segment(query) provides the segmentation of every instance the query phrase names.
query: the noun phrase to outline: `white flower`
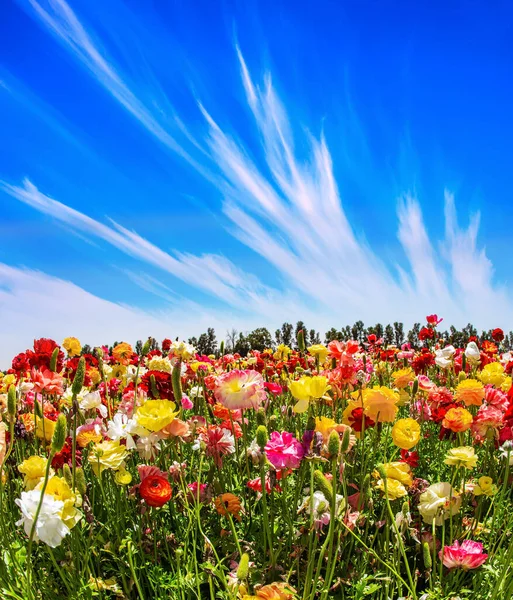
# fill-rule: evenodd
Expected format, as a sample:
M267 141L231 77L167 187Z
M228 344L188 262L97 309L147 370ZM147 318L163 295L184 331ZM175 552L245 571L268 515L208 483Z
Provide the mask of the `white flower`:
M443 521L458 512L461 504L461 496L453 489L449 483L441 482L430 486L421 494L419 502L419 511L422 516L425 523L430 524L442 525Z
M73 393L70 385L64 392L64 393L61 398L63 402L70 406L71 406L72 403ZM79 393L77 395L77 401L80 403L85 395L89 392L88 388L84 387L83 387Z
M157 433L153 432L148 435L139 437L137 441L137 449L141 458L147 461L151 460L155 458L160 449L160 439Z
M53 548L59 546L63 538L69 534L70 530L63 522L61 516L64 505L63 501L55 500L53 496L44 494L43 501L34 532L34 540L43 542ZM30 536L38 506L41 499L41 490L32 490L28 492L22 492L20 499L16 499L15 502L20 508L22 513L22 518L15 524L18 526L23 525L26 535Z
M137 434L137 427L135 422L133 419L129 419L127 415L117 411L112 420L108 421L108 428L106 434L111 440L116 441L123 439L126 439L126 446L128 450L135 449L136 444L133 438L132 434ZM146 430L142 431L146 434Z
M469 342L465 351L465 356L469 362L475 364L480 362L480 352L475 342Z
M435 351L435 363L441 368L447 368L451 366L452 362L452 358L455 353L455 348L451 345L450 345L443 348L444 349L439 349Z
M313 494L313 504L310 503L310 496L305 497L303 503L298 511L305 510L307 514L313 513L314 520L316 529L321 529L323 526L328 524L331 518L330 511L330 504L322 492L316 490ZM336 503L335 514L338 515L343 505L344 497L337 494L336 497Z
M194 357L196 353L196 349L190 344L182 341L175 341L172 342L169 354L181 359L186 360Z
M501 458L503 458L509 461L509 465L513 467L513 442L509 440L507 440L500 446L499 450Z
M101 395L99 391L93 391L85 394L79 402L79 406L81 411L85 411L94 409L98 409L98 410L103 418L107 418L107 409L102 403Z
M198 398L202 398L203 396L203 388L200 386L194 386L190 389L189 396L192 399Z

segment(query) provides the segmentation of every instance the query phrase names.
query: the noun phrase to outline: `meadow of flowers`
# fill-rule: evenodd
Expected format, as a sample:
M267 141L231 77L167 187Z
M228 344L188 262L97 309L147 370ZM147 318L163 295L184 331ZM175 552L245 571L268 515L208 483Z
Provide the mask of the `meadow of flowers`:
M284 345L242 356L223 352L203 357L188 343L165 339L157 350L148 343L136 353L127 342L84 352L77 338L66 338L61 346L49 339L36 340L32 349L14 357L11 369L0 374L0 598L11 599L99 598L268 600L347 599L492 599L513 597L513 511L510 466L513 462L513 355L504 350L502 330L494 329L491 341L467 341L462 348L449 345L437 334L438 317L428 316L421 348L388 345L373 335L363 343L336 340L307 347L300 331L295 350Z

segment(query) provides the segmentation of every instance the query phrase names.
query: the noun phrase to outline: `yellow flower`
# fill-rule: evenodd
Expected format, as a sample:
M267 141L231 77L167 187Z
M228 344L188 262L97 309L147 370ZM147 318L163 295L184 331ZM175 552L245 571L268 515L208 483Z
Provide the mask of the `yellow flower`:
M55 422L45 417L41 418L37 418L36 435L38 438L43 439L49 442L51 441L55 427Z
M62 345L67 352L69 357L77 356L80 355L82 348L80 341L74 337L66 337L63 342Z
M318 358L320 364L323 364L326 360L328 353L328 349L322 344L316 344L309 347L308 348L309 353L313 356Z
M383 464L383 468L386 474L388 479L394 479L400 482L404 485L409 487L412 483L412 475L410 466L406 463L402 462L392 462Z
M444 462L446 464L451 466L462 467L469 469L476 468L478 457L475 455L474 448L470 446L459 447L450 449Z
M500 389L505 379L504 368L499 362L493 362L486 365L478 376L481 381L484 385L490 384Z
M24 484L27 491L34 489L44 477L45 475L47 464L47 459L40 456L32 456L23 461L18 467L19 472L24 475ZM53 470L50 469L50 473L53 474Z
M148 369L157 371L171 373L172 369L171 363L167 357L157 356L153 356L148 363L147 366Z
M455 398L459 401L463 401L468 406L473 405L480 406L484 398L485 391L482 383L474 379L465 379L458 384L455 393Z
M487 476L483 476L479 478L478 483L474 488L473 493L476 496L484 495L489 497L495 495L498 490L497 486L493 483L493 479Z
M255 591L255 595L243 595L241 600L294 600L297 596L297 591L288 584L283 582L282 582L265 585Z
M291 353L292 352L291 348L287 346L284 344L280 344L277 348L275 353L274 354L274 358L277 360L286 360Z
M407 367L399 370L392 373L392 378L394 382L394 386L400 389L407 387L409 383L415 379L415 373L411 367Z
M408 450L414 447L419 442L421 429L419 423L413 419L409 418L405 418L403 419L399 419L392 428L392 438L395 445L401 449Z
M139 425L150 431L154 432L159 431L171 423L178 413L174 412L176 406L174 402L166 400L147 400L138 410L136 414L136 419Z
M308 405L311 400L321 398L326 394L330 387L325 376L319 376L309 377L303 376L302 378L289 384L289 388L292 395L298 401L292 410L297 413L303 413L308 409Z
M82 513L75 508L76 504L81 504L81 498L73 493L72 490L64 478L53 476L48 481L45 493L54 497L55 500L62 501L64 505L61 515L62 520L71 530L82 517ZM42 488L42 481L38 486Z
M408 492L405 486L399 481L395 479L387 479L386 484L386 494L389 500L394 500L406 496ZM379 479L376 484L376 488L383 492L383 495L385 495L385 480Z
M120 469L116 472L114 477L115 481L118 485L126 485L130 484L132 480L132 476L130 472L127 471L124 465L121 465Z
M97 384L101 381L101 375L99 371L96 367L92 367L88 369L87 373L91 379L92 383L96 385Z
M128 452L125 446L121 445L119 441L105 441L95 445L91 450L88 458L94 472L97 476L105 470L108 469L116 470L120 468L128 453Z
M393 422L396 416L398 409L397 403L399 400L399 394L384 386L377 386L373 388L366 388L363 392L363 402L365 415L376 422Z
M513 383L512 377L510 376L506 376L508 377L505 377L503 382L501 386L502 391L506 392L507 393L511 387Z
M448 410L442 422L443 427L454 432L462 432L467 430L471 427L473 420L472 414L467 410L461 407L456 407Z
M211 371L213 366L209 363L205 362L195 361L190 364L191 369L196 373L200 368L204 371Z

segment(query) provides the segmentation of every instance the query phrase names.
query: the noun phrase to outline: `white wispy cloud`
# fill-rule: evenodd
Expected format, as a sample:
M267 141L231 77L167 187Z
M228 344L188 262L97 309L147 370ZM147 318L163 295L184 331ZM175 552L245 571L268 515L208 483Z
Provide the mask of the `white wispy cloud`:
M104 45L86 28L64 0L28 1L38 18L89 71L93 77L161 143L191 164L221 192L228 231L266 260L281 275L283 291L271 288L219 255L168 254L140 236L114 222L107 226L41 193L28 179L23 185L3 184L5 192L91 236L99 237L129 255L157 267L210 294L234 308L289 320L314 317L316 326L337 325L361 318L366 322L401 320L410 323L436 311L457 326L472 321L483 328L497 324L512 327L513 303L510 289L495 284L492 265L478 242L479 215L473 216L467 229L459 228L453 196L445 192L445 237L437 240L427 229L418 199L407 192L398 199L390 197L390 205L397 205L398 228L397 235L408 268L388 264L357 234L346 215L335 177L332 159L325 136L306 132L290 118L287 109L278 96L269 73L255 81L238 48L240 72L248 107L259 132L253 143L262 145L264 161L256 162L249 147L227 132L235 129L225 115L214 115L200 99L197 104L205 119L205 134L192 136L185 120L173 114L175 130L148 99L149 89L140 90L110 59Z

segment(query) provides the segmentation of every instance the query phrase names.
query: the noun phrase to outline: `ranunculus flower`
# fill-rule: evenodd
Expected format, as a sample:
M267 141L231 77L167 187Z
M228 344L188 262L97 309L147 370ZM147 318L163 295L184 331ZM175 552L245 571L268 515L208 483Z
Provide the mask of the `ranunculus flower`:
M458 384L455 393L455 398L459 401L464 402L466 406L475 405L479 407L482 403L485 395L485 391L482 383L474 379L465 379Z
M241 520L240 513L242 511L242 507L240 499L235 495L231 493L224 493L215 499L215 506L218 513L224 516L230 514L240 521Z
M389 500L395 500L408 495L408 491L404 484L399 481L395 479L387 479L386 484L384 480L379 479L376 484L376 488L379 489L385 496L385 491L386 489L386 494Z
M140 426L152 432L156 432L161 430L172 422L177 414L175 411L176 406L174 402L167 400L148 400L136 411L135 419Z
M92 447L89 454L88 459L94 472L97 476L107 469L116 470L120 468L128 453L127 449L124 445L120 445L119 441L104 441Z
M364 389L363 396L364 412L366 416L376 422L391 422L395 419L398 409L399 394L384 386L376 386L376 387Z
M478 458L475 454L474 448L470 446L461 446L463 447L452 448L448 451L447 456L444 461L444 463L450 466L462 467L468 469L476 468Z
M47 458L40 456L31 456L23 461L18 467L18 471L24 475L24 484L27 491L34 489L44 477L47 465ZM51 475L53 475L53 470L51 470Z
M429 486L420 496L418 509L425 523L430 524L442 525L443 521L455 514L459 511L461 504L461 496L453 489L449 483L441 482Z
M494 341L499 342L504 340L504 333L502 329L500 328L496 328L492 330L491 335Z
M235 369L217 377L214 394L217 401L230 410L251 408L256 409L267 399L263 379L260 373L254 370L241 370Z
M78 356L80 354L82 347L80 342L77 338L73 337L66 337L63 342L62 345L67 352L69 357Z
M467 346L464 353L467 359L470 363L475 365L479 363L481 359L480 351L477 345L474 341L470 341Z
M287 432L280 433L274 430L271 435L265 447L265 451L268 459L276 469L298 468L304 455L304 450L302 445L291 433Z
M172 498L172 489L170 483L166 478L160 475L149 475L143 479L139 487L139 491L140 495L149 506L156 507L160 507L167 503Z
M392 429L392 438L395 445L401 449L408 450L414 447L419 442L421 429L419 423L413 419L409 418L402 419L399 419L394 425Z
M318 358L320 364L322 365L326 360L328 353L328 348L322 344L316 344L309 347L308 348L309 353L313 356Z
M435 362L438 367L445 369L452 365L452 359L456 351L452 344L441 349L435 350Z
M469 411L462 407L455 407L448 410L445 415L442 422L443 427L454 432L462 432L467 430L471 427L473 420L472 414Z
M394 386L400 389L406 388L415 378L415 374L412 368L408 367L399 370L392 373L392 378L394 382Z
M59 546L65 536L69 534L70 530L62 520L61 515L65 504L59 500L55 500L53 496L48 494L44 494L40 512L38 516L34 532L34 540L43 542L52 548ZM15 502L19 507L22 513L22 518L16 522L17 526L23 525L26 534L28 537L31 533L39 503L41 499L41 490L32 490L27 492L22 492L20 499L16 499Z
M318 375L313 377L303 376L299 380L291 382L289 386L290 391L293 397L298 401L292 410L297 413L304 413L308 408L309 401L322 398L330 388L326 377Z
M498 362L493 362L486 365L482 370L478 376L482 383L486 385L490 384L499 389L506 379L505 371L504 367Z
M439 553L439 557L442 561L444 565L450 569L455 568L461 568L465 570L476 569L484 563L489 555L482 552L483 546L481 543L470 540L464 540L461 545L457 540L450 546L445 546Z
M493 479L487 476L483 476L479 478L478 483L474 487L472 492L475 496L479 496L483 495L489 497L490 497L496 494L498 490L497 486L493 483Z

